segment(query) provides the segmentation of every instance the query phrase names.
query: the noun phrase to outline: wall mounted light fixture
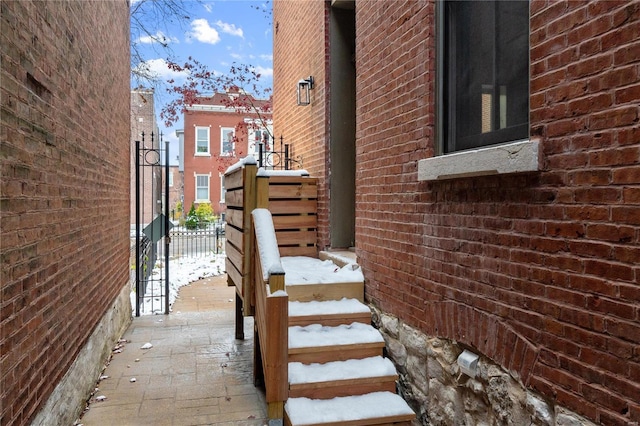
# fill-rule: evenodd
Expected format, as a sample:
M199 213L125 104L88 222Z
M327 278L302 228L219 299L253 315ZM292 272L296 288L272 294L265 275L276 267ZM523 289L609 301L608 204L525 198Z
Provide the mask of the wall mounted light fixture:
M314 80L312 76L307 77L309 78L299 80L297 87L297 105L301 106L310 105L310 90L314 88Z

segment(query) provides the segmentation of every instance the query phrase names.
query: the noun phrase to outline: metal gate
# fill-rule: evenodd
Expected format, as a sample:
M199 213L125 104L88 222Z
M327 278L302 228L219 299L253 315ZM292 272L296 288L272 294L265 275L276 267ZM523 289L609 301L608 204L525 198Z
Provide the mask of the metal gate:
M169 142L163 142L161 133L158 138L151 132L150 141L145 141L145 133L143 132L141 141L136 141L136 151L135 178L136 224L135 243L136 249L135 272L135 295L136 302L135 315L139 316L143 313L160 313L169 314L169 233L171 225L169 218ZM158 244L164 244L164 249L160 251Z

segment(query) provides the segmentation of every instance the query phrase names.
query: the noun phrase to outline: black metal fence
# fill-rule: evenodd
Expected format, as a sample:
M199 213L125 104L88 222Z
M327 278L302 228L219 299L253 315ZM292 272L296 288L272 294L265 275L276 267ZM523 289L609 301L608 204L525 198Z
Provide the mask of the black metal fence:
M134 241L131 246L132 256L133 261L131 269L132 277L132 282L136 282L138 279L141 283L141 291L146 293L148 282L157 259L158 253L157 254L156 244L152 244L151 240L145 236L142 236L137 244ZM136 265L140 265L139 274L136 279ZM135 258L136 254L139 256L136 263Z
M295 166L302 167L302 160L300 156L294 158L293 153L293 145L289 143L284 143L284 137L280 135L279 142L279 149L277 146L275 137L272 138L272 143L271 147L266 147L264 142L259 142L258 153L258 167L264 167L268 169L281 170L290 170ZM268 144L268 139L266 141Z
M186 257L201 257L213 254L220 254L224 252L225 233L224 222L215 222L202 229L189 230L183 227L175 227L170 231L169 258ZM164 246L160 246L159 248L162 255L164 255Z

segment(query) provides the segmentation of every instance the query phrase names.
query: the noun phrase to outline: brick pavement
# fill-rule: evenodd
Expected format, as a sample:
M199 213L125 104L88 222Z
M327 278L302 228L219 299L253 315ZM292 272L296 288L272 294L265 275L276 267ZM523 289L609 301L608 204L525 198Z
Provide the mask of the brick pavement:
M84 426L137 425L237 425L255 426L268 424L263 391L253 386L252 371L253 344L252 335L253 323L251 318L245 319L246 341L235 340L234 311L234 288L226 285L226 275L201 280L183 288L170 316L146 316L135 318L123 337L127 340L121 353L114 354L104 373L109 378L99 381L99 390L92 399L90 408L80 420ZM139 349L147 342L154 346L148 350ZM95 401L95 397L106 396L105 401Z

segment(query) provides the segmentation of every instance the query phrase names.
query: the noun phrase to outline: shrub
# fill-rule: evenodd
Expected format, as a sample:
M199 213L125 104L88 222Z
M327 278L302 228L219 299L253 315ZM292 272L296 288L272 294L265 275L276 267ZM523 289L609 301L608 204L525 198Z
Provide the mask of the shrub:
M214 215L213 210L210 204L208 203L203 203L198 205L197 209L195 211L195 215L199 218L201 222L210 222L214 220Z
M192 204L191 208L186 218L185 223L185 227L190 230L197 229L199 223L199 219L197 215L196 214L196 210L194 205Z

